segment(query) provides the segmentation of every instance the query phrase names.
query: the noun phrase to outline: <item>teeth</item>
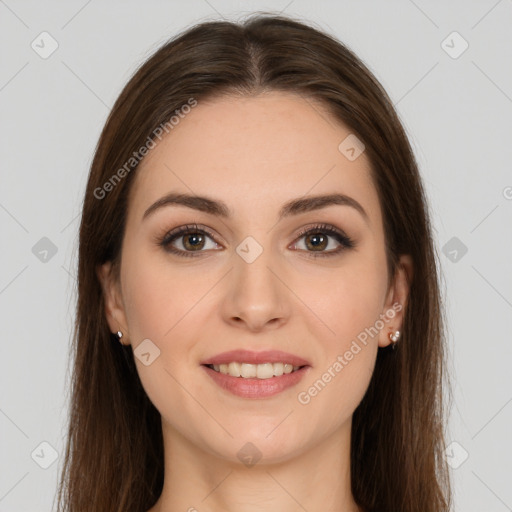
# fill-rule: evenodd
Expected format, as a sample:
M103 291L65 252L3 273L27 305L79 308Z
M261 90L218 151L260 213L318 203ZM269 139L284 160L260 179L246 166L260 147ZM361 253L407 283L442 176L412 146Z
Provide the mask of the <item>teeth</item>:
M225 373L233 376L240 377L241 375L241 366L240 364L236 362L231 362L233 363L228 363L230 364L225 366L227 366Z
M284 374L288 374L299 369L301 366L296 366L286 363L275 363L253 364L233 362L227 364L213 365L213 369L221 373L235 377L266 379L276 376L281 376Z

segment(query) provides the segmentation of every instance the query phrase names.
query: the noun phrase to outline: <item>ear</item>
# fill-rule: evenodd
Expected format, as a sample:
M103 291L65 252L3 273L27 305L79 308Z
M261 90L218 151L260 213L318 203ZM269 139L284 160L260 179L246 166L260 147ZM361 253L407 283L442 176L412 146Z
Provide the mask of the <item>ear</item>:
M409 292L413 274L413 265L411 255L401 255L398 262L394 278L390 286L382 314L382 318L385 324L379 334L379 347L386 347L392 343L388 335L397 331L403 332L403 318L408 300Z
M103 291L106 318L111 332L115 334L120 330L123 335L121 343L126 345L130 343L126 342L128 338L126 317L120 289L120 285L114 277L112 269L112 262L109 261L96 267L97 275Z

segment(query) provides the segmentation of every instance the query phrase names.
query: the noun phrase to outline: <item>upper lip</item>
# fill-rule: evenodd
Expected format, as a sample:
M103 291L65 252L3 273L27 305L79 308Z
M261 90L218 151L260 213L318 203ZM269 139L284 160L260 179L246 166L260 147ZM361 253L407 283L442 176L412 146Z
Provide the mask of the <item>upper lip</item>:
M292 364L294 366L309 366L310 364L307 360L292 354L276 350L270 350L257 352L242 349L225 352L209 358L200 363L204 365L214 365L227 364L234 362L255 364L272 363L279 363L279 362Z

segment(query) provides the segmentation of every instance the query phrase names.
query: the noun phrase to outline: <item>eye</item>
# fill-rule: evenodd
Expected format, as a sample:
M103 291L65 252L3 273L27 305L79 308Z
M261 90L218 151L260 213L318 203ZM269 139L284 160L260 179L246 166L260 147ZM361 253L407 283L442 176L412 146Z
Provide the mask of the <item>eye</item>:
M195 224L180 227L167 233L159 243L165 250L179 256L190 257L194 257L199 256L203 249L215 249L216 244L213 240L213 234L208 230L204 228L200 228ZM213 243L213 247L208 247L207 242L208 237ZM177 241L176 245L172 244Z
M345 250L355 247L354 241L348 237L345 233L331 225L323 224L319 224L305 229L299 234L299 239L305 238L305 245L308 256L315 257L328 257L336 255ZM326 250L331 244L329 238L333 238L339 243L338 247L330 250Z
M196 257L206 250L216 249L220 246L214 240L215 236L205 227L201 228L196 224L179 227L169 232L162 238L158 239L158 244L163 247L165 251L184 257ZM334 256L347 249L355 247L354 241L348 237L345 233L331 225L323 224L318 224L304 229L300 233L296 240L305 239L304 249L300 248L306 252L312 257L323 257ZM327 250L334 243L329 239L334 239L338 246ZM292 247L296 249L301 244L296 242ZM208 247L208 238L213 243Z

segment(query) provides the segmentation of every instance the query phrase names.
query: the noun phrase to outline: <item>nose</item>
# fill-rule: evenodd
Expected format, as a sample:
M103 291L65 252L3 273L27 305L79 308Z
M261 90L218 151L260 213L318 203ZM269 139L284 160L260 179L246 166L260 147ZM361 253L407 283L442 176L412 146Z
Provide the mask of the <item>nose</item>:
M247 330L254 332L278 328L287 322L290 311L290 292L286 286L276 261L270 257L270 250L264 250L256 260L250 263L235 254L233 261L234 267L228 276L228 289L222 305L222 314L225 321L239 328L243 327Z

